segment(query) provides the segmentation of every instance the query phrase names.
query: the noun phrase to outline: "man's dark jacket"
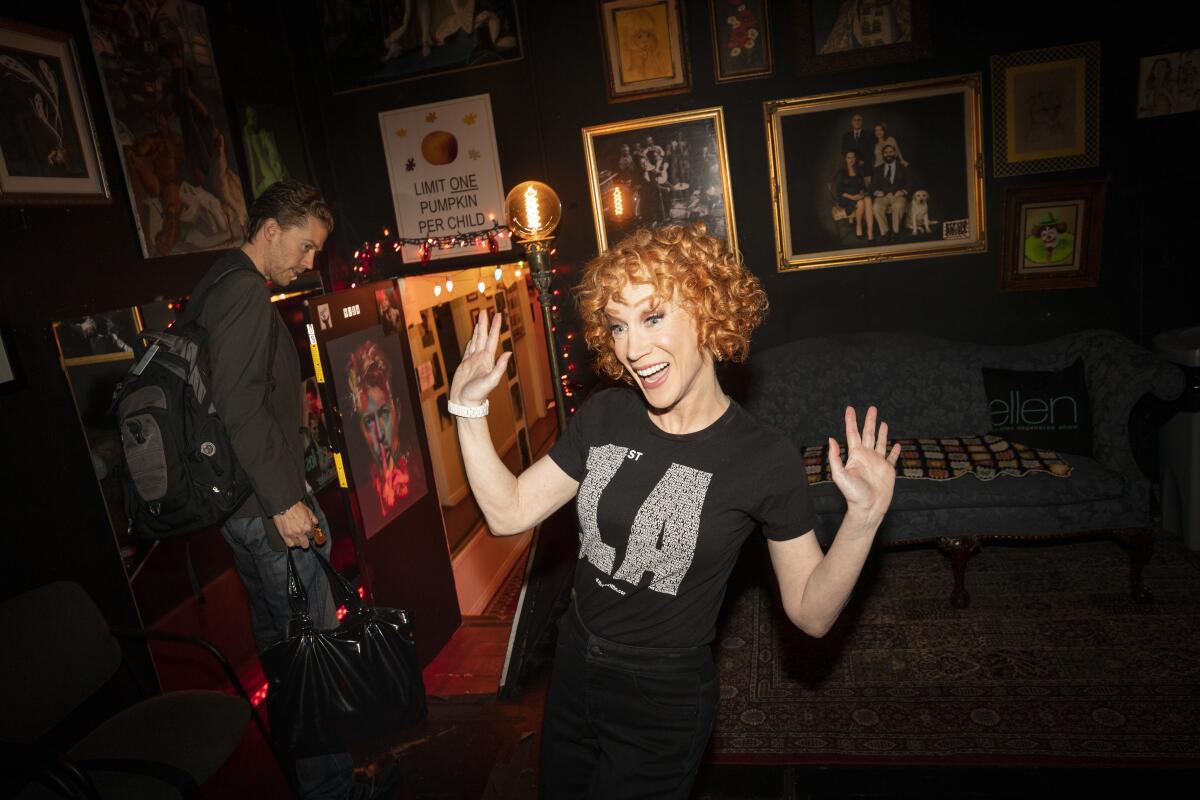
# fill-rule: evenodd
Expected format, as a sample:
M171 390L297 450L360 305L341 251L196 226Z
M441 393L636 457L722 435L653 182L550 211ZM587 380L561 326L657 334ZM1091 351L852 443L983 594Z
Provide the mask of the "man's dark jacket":
M238 248L224 254L194 288L192 304L203 298L197 321L207 330L213 403L230 436L237 459L249 476L254 492L235 513L234 517L272 516L288 509L306 496L303 449L301 434L302 406L299 361L294 344L270 298L266 283L248 256ZM267 385L271 336L276 337L270 389ZM273 544L282 549L282 543L269 520L263 520ZM222 279L208 292L214 280L234 266L242 267Z

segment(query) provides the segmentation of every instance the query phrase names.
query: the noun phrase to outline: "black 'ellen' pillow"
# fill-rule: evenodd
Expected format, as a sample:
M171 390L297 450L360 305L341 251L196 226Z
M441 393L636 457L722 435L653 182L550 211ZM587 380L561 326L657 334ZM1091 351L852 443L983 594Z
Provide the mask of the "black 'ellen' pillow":
M1083 359L1079 357L1074 363L1057 372L1011 370L985 367L982 371L994 433L1029 446L1069 453L1092 455L1092 428L1089 396L1087 392Z

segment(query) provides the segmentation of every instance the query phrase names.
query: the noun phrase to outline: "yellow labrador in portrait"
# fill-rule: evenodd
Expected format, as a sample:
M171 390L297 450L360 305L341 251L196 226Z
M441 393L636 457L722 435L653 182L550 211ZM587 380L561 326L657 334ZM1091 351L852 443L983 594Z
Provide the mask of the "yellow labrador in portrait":
M926 234L931 232L931 225L936 224L937 220L930 219L928 206L929 192L923 189L914 191L908 211L908 221L911 234L915 236L919 228Z

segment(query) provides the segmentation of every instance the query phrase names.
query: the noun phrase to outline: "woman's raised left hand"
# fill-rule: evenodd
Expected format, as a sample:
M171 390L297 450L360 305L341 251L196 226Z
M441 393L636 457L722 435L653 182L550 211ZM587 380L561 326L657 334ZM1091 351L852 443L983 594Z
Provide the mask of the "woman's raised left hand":
M829 460L832 479L846 499L848 512L862 515L878 523L890 505L896 476L896 466L901 450L900 443L895 443L889 450L887 442L888 427L886 422L879 423L876 430L877 409L872 405L867 411L861 433L858 428L854 407L847 407L845 414L847 449L846 464L842 464L841 451L837 441L831 437L829 441Z

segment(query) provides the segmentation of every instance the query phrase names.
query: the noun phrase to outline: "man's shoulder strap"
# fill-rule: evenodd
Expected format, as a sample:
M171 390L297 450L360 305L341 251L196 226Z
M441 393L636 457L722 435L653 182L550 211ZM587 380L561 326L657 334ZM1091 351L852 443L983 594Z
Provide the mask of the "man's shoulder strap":
M212 281L208 283L188 307L183 316L184 319L198 322L206 301L213 290L228 276L235 273L245 271L252 272L261 279L261 274L248 259L234 257L229 259L232 263L227 264L216 276ZM220 266L220 262L213 267L213 272Z

